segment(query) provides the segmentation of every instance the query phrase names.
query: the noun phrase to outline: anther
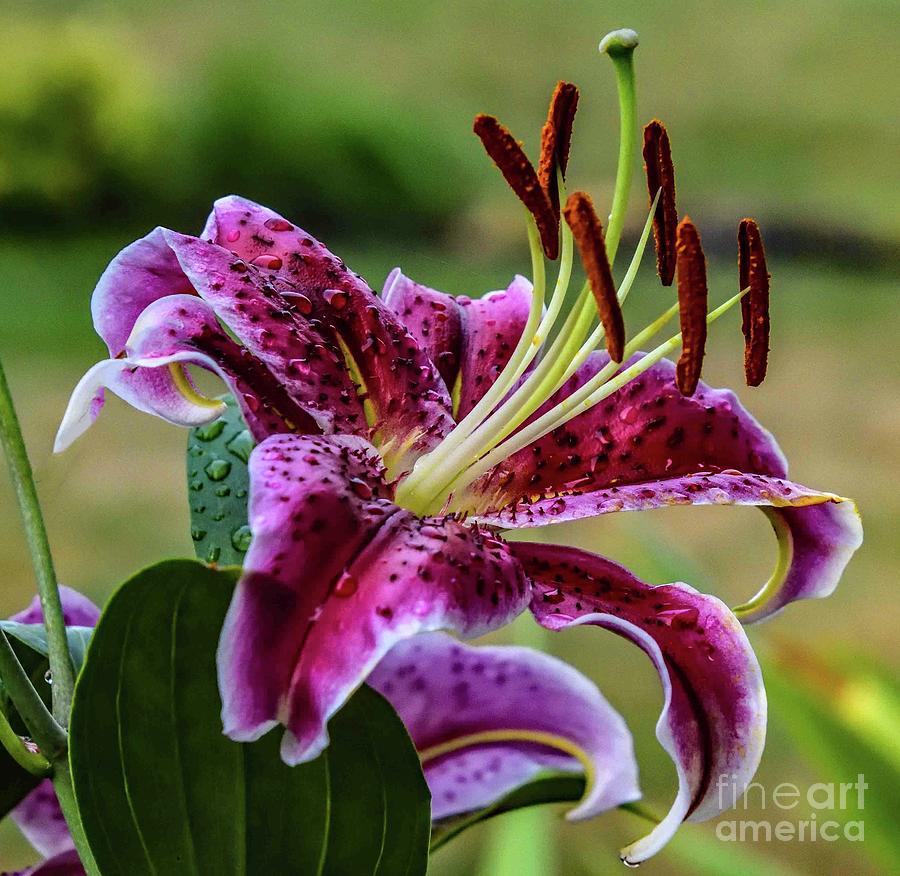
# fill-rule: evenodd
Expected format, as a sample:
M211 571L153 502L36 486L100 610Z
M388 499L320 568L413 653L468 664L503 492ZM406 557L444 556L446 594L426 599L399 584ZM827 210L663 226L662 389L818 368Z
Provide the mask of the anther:
M535 170L520 144L507 129L494 116L479 114L474 121L473 130L481 140L486 151L517 196L533 216L539 232L544 253L550 260L555 260L559 253L559 228L558 219L547 194L541 185Z
M557 171L558 167L564 178L567 169L573 124L579 97L579 92L576 86L570 83L559 81L551 98L547 120L542 130L541 143L541 156L538 169L538 178L552 205L555 215L559 216L560 208Z
M769 305L769 277L762 239L758 225L754 219L746 218L741 220L738 231L738 256L740 289L750 289L742 300L742 326L745 342L745 378L748 386L758 386L766 376L770 328Z
M621 362L624 354L625 334L624 323L606 251L601 224L589 195L583 192L576 192L569 196L564 211L565 219L571 229L583 263L605 333L608 353L613 361Z
M693 395L700 377L705 348L707 329L707 304L708 294L706 272L706 262L697 229L686 215L677 227L676 237L677 271L677 285L682 341L682 352L677 363L676 374L677 385L683 395Z
M672 285L676 267L676 237L677 213L676 209L674 172L669 138L665 127L661 121L654 119L644 127L643 157L650 202L660 193L654 217L654 235L657 257L657 271L663 286Z

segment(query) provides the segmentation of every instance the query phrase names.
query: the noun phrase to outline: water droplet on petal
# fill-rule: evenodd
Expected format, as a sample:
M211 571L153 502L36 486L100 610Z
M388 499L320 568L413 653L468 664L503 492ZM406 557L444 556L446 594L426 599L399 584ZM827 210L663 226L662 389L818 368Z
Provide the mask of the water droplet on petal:
M240 237L240 231L237 229L233 229L227 233L226 238L227 241L232 243L237 241Z
M267 229L277 232L291 231L294 227L290 222L280 217L273 217L266 220L264 224Z
M218 290L224 287L226 279L223 275L217 272L210 272L208 279L210 287L214 290Z
M214 459L205 467L204 471L211 480L216 481L220 481L227 477L231 470L232 464L226 460L220 459Z
M248 525L244 525L232 531L231 540L232 544L235 549L242 552L246 552L250 545L252 538L252 534Z
M347 305L349 298L347 293L338 289L328 289L323 292L323 296L326 302L332 307L337 310L341 310Z
M277 270L281 268L283 263L281 258L275 255L269 254L265 254L254 258L251 262L254 266L271 270Z
M565 601L565 594L559 589L553 589L555 590L546 591L543 595L543 600L548 603L553 604L559 604Z
M312 301L305 295L299 292L283 291L281 296L294 305L299 312L303 315L309 315L313 309Z
M206 537L207 533L205 530L198 528L191 528L191 536L194 541L199 541Z
M696 625L699 617L699 613L698 609L691 607L677 609L669 609L658 612L656 617L666 625L676 629L686 629Z
M361 498L366 499L371 498L373 492L369 484L364 480L357 478L352 478L349 483L354 493Z
M358 582L353 576L345 571L335 585L333 592L334 596L341 598L348 598L352 596L357 592L358 586Z
M563 512L566 507L566 503L564 499L558 498L550 504L547 510L548 513L552 515L557 515Z

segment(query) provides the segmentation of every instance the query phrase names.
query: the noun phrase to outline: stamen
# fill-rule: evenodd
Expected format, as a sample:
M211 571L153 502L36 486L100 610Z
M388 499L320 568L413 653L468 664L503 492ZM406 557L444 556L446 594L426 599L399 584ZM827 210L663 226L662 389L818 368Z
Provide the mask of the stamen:
M475 119L473 130L481 140L486 151L515 193L532 215L538 228L544 253L550 260L555 260L559 253L559 222L550 200L539 180L535 170L520 144L507 129L494 116L479 114Z
M564 210L565 219L571 229L580 254L606 335L607 349L612 361L622 362L625 340L625 327L605 247L601 224L589 195L583 192L576 192L569 197Z
M749 293L742 302L742 328L745 340L745 378L748 386L759 386L766 376L770 328L769 305L769 290L770 276L767 270L766 259L759 227L754 219L746 218L741 220L738 233L739 251L739 280L741 288L749 288Z
M700 377L705 349L708 292L706 273L706 262L697 229L686 215L677 227L677 282L681 328L683 340L681 354L676 367L676 382L682 395L691 396L695 391Z
M676 265L676 233L677 215L675 197L674 169L671 156L670 141L665 127L661 121L654 119L644 129L643 157L649 195L652 202L657 192L661 192L654 218L654 235L657 257L657 271L663 286L670 286L673 281Z
M557 169L564 178L567 169L573 124L578 104L579 92L576 86L561 80L557 85L551 98L547 120L542 130L541 141L541 156L538 169L539 182L550 200L555 215L559 217L560 207L559 189L557 183Z

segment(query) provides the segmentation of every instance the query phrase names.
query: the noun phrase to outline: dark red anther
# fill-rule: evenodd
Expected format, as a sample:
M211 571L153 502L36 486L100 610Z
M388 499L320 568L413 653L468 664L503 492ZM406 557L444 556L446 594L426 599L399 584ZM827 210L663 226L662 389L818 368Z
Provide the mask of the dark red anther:
M537 226L545 255L553 261L559 256L559 222L550 200L540 183L537 173L520 144L507 129L493 116L481 114L475 117L473 130L481 140L488 154L517 196L533 216Z
M554 90L549 107L547 120L542 130L541 141L541 156L538 169L538 178L549 199L558 218L560 209L557 169L565 176L568 162L572 131L579 97L579 90L574 84L560 81Z
M675 197L674 167L672 162L669 138L665 127L661 121L654 119L644 127L643 156L649 196L651 205L658 192L660 193L653 219L654 238L657 256L657 271L663 285L668 287L672 284L676 268L676 235L677 215Z
M565 219L571 229L595 299L601 322L605 330L607 350L612 360L621 362L624 355L625 333L624 322L604 243L602 227L589 195L583 192L576 192L569 196L564 211Z
M763 243L758 225L753 218L741 219L738 232L739 253L738 258L740 290L750 289L741 300L742 326L745 342L745 378L748 386L758 386L766 376L770 329L769 300L770 277L767 268Z
M707 307L708 293L706 271L706 262L698 232L688 216L678 224L676 234L677 282L682 340L682 351L676 367L676 382L682 395L691 396L695 391L700 377L704 355L707 330Z

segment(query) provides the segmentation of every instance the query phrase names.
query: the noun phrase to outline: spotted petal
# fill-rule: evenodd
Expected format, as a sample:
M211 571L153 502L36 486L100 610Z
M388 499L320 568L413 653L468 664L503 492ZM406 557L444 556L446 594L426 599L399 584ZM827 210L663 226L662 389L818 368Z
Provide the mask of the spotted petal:
M623 860L634 865L654 855L672 837L683 820L701 821L714 817L741 795L755 773L763 750L766 719L766 698L758 662L739 622L723 603L684 584L649 586L616 563L578 549L519 542L510 546L537 587L531 609L540 623L553 631L586 624L604 627L634 642L649 656L661 678L665 697L656 737L675 763L679 782L678 793L667 816L645 837L622 850Z
M526 278L517 275L506 290L491 292L475 300L465 296L454 296L431 289L409 279L397 268L386 279L383 294L385 301L402 319L418 342L436 364L446 384L453 392L455 414L458 420L470 412L485 394L508 362L527 322L532 296L532 285Z
M744 621L760 620L777 612L796 599L823 597L833 592L850 557L861 543L862 533L854 502L831 493L813 490L786 480L787 463L774 438L751 417L732 392L700 384L692 397L683 396L674 384L674 366L664 360L598 405L513 456L479 480L470 490L470 501L485 522L512 528L529 527L613 512L702 504L761 506L778 534L780 557L773 578L737 613ZM568 396L606 363L606 356L595 354L540 412Z
M287 727L282 746L283 759L292 764L312 759L327 745L326 723L394 644L418 632L447 628L466 636L479 635L510 620L526 606L530 595L523 574L505 544L491 535L448 518L417 518L392 503L379 456L365 440L346 436L327 438L283 435L264 440L251 454L249 523L254 535L222 634L218 657L225 733L238 740L254 740L280 722Z
M562 661L525 647L469 647L442 633L429 633L398 643L372 673L368 682L388 698L404 722L422 758L432 797L432 818L437 819L486 807L546 769L587 773L588 788L584 798L569 818L585 818L638 798L637 771L630 734L618 713L607 703L593 683Z
M101 361L89 370L74 390L57 436L55 449L60 452L84 432L97 417L104 404L104 390L108 389L138 409L182 426L202 425L221 415L225 407L221 402L204 398L195 391L185 366L191 363L210 370L224 380L239 401L245 418L255 437L260 440L271 434L291 430L318 431L317 424L275 378L262 362L249 355L222 330L211 307L195 296L171 295L157 300L147 307L134 326L125 350L126 357Z
M418 454L434 447L452 426L450 399L435 366L391 309L383 303L360 276L352 272L320 242L273 211L240 197L230 196L218 200L202 234L268 274L289 280L309 303L312 321L327 341L340 347L371 405L370 416L376 428L375 437L391 469L406 470Z

